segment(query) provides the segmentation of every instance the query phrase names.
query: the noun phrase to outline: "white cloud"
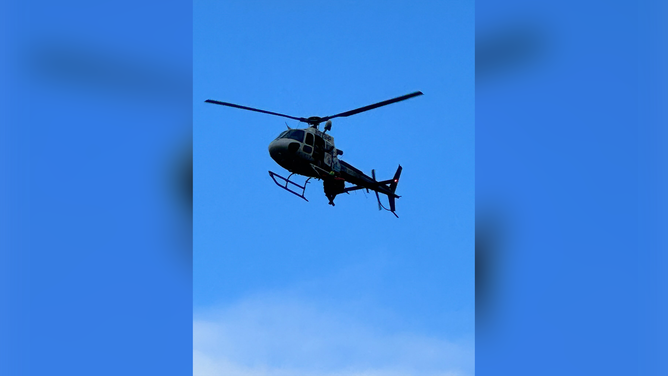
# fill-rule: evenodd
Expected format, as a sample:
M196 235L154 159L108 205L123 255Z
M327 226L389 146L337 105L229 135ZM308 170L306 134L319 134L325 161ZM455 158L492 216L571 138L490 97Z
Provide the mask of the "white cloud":
M231 306L201 314L195 314L193 347L194 376L390 376L409 375L440 376L472 376L474 372L474 343L472 338L465 340L451 341L413 333L392 333L378 329L378 325L360 322L338 310L319 308L300 300L274 297L263 297L246 300Z

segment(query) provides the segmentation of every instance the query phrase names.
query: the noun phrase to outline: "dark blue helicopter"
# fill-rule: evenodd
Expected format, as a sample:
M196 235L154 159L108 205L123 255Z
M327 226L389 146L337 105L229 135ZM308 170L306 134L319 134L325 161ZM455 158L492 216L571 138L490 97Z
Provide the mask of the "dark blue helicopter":
M269 170L269 174L278 186L308 201L305 196L306 185L312 177L323 181L324 190L330 205L334 206L334 198L339 194L362 189L374 191L378 200L379 209L383 208L391 212L398 217L395 211L395 199L400 197L395 192L403 168L399 166L393 178L388 180L377 181L373 169L372 175L368 176L348 163L338 158L344 152L335 147L334 140L331 135L325 133L331 129L332 124L331 119L339 117L346 117L418 96L424 93L416 92L331 116L321 117L316 116L307 118L297 117L209 99L205 102L284 117L307 123L310 127L303 129L289 129L283 132L269 144L269 153L273 160L292 173L286 178ZM307 180L302 186L290 180L293 174L306 176ZM379 193L387 195L389 202L389 209L384 207L380 202ZM325 121L324 131L319 131L318 126ZM346 188L346 182L353 185Z

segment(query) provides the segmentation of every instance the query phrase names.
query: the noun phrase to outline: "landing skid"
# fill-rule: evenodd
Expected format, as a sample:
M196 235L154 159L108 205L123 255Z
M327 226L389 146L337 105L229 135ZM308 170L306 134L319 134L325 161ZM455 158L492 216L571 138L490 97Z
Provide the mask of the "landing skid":
M300 197L308 202L304 194L305 194L306 185L309 181L312 178L310 177L306 180L303 186L300 185L288 179L294 174L290 174L287 179L271 171L268 171L272 179L277 185L283 189ZM298 190L292 190L292 185L302 190L300 194ZM277 178L283 182L284 183L278 183Z

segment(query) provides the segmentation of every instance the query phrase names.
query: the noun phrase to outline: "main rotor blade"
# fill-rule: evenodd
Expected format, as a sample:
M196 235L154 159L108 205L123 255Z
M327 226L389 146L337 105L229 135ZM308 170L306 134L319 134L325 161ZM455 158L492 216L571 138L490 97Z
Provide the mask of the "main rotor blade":
M424 94L420 91L408 94L395 98L387 100L374 104L366 106L353 110L322 118L319 120L323 122L337 117L345 117L349 116L370 110L380 107L398 102L412 98Z
M284 117L304 122L307 122L307 119L303 118L295 117L283 114L272 112L254 108L238 105L230 103L208 99L204 102L210 103L227 106L241 109L253 111L272 115Z

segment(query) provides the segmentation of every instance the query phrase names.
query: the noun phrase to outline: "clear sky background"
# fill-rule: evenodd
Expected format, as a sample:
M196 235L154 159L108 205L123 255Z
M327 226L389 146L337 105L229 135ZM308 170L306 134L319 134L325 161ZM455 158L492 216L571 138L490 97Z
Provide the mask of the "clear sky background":
M474 1L442 2L338 2L334 3L234 1L195 1L194 6L194 124L194 349L195 375L326 375L347 373L436 375L440 374L473 375L474 366ZM400 163L404 168L398 188L397 212L400 218L377 209L375 196L362 191L336 197L336 208L328 205L320 181L311 181L306 192L309 203L276 187L266 171L287 175L269 156L267 146L286 126L283 118L203 103L208 98L304 117L331 115L418 90L426 95L357 115L334 120L332 134L344 160L368 174L374 169L380 179L390 178ZM305 126L289 119L290 127Z
M472 128L473 5L443 4L426 9L420 4L293 4L209 4L177 1L51 2L34 0L1 2L0 84L0 168L6 177L0 180L0 288L0 375L181 375L191 371L194 354L196 375L469 375L473 373ZM491 260L500 264L488 274L494 297L482 310L488 321L476 327L475 371L480 375L667 375L666 211L666 4L655 0L598 2L576 1L544 2L478 0L476 6L477 35L519 53L514 56L490 41L484 78L476 77L476 209L492 209ZM333 133L347 161L368 172L375 167L380 176L391 176L399 162L405 166L398 204L400 219L376 210L374 197L360 192L339 198L331 209L317 184L310 187L308 204L280 190L269 179L265 170L277 170L265 147L283 128L283 119L203 104L210 97L303 116L331 114L420 89L426 96L335 122ZM193 313L189 244L190 219L175 168L186 164L192 109L195 116L195 307ZM189 79L195 52L195 97Z

